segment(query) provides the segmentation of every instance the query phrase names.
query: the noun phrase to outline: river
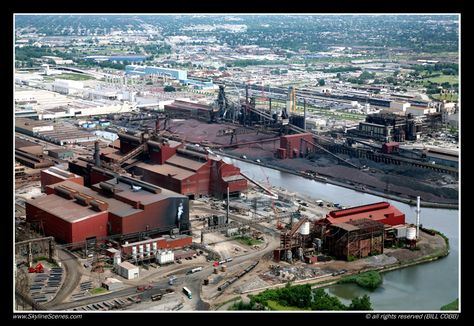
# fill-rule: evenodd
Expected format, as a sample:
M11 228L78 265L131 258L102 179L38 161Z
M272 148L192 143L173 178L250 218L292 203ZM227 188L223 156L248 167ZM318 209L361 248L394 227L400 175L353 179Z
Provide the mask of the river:
M346 305L353 297L365 294L370 295L373 308L378 311L431 311L436 310L459 297L459 210L454 210L427 208L421 208L420 223L427 228L432 228L442 232L450 239L450 254L438 261L427 263L389 272L383 274L383 284L373 292L369 292L352 284L337 285L327 288L328 292L339 297ZM415 208L403 203L329 184L321 183L298 176L253 164L225 157L225 161L232 163L239 168L250 177L265 183L267 178L271 185L281 187L293 192L297 192L315 199L321 199L347 206L356 206L381 201L388 201L406 214L406 222L415 223Z

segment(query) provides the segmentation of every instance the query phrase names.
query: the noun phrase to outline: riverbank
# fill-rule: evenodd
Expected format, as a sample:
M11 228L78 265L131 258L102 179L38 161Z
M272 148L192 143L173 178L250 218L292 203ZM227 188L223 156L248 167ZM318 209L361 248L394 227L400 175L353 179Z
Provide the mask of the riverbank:
M307 284L311 284L313 288L324 288L338 283L342 278L367 272L373 271L384 273L417 265L435 261L447 256L449 253L449 241L440 234L431 235L421 231L419 241L415 250L411 250L406 248L393 248L385 249L383 254L365 258L350 262L344 261L334 261L315 263L314 267L329 271L336 271L347 270L347 272L342 274L334 273L327 273L323 275L311 278L291 281L293 285ZM266 286L240 291L241 296L247 297L250 294L255 294L263 291L267 289L284 287L288 281L271 284ZM215 302L215 308L219 308L229 301L229 297L224 294L221 302ZM299 263L291 265L287 263L281 263L282 266L312 266ZM232 301L237 300L234 291L229 290L229 293L233 293ZM257 276L251 277L258 277L265 273L261 273ZM268 276L265 278L268 284Z
M251 160L242 158L238 156L227 153L221 155L234 159L257 165L302 177L319 182L326 183L346 188L360 192L369 194L401 202L412 206L416 206L416 198L407 198L385 192L367 188L361 190L360 186L352 185L348 183L337 181L330 178L313 177L301 172L274 165L266 164L262 162L258 162ZM430 202L424 200L420 202L421 207L451 209L458 209L459 207L458 203L448 203Z

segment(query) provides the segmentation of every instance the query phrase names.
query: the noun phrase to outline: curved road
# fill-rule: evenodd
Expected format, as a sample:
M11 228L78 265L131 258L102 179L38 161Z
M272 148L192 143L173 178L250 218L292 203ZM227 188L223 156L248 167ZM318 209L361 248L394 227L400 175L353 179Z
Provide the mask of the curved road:
M73 288L74 281L69 282L62 287L56 298L47 305L48 309L61 310L66 310L85 305L106 301L112 299L139 294L142 300L149 300L153 294L161 293L163 289L169 287L168 280L165 278L159 281L150 283L154 288L138 294L135 286L105 294L82 299L66 303L60 303L67 295L72 292L79 282L77 278L77 283ZM176 292L181 292L182 286L187 286L193 294L192 304L196 305L196 310L209 310L210 305L202 300L200 296L202 280L213 272L213 266L209 264L210 266L204 267L202 271L190 275L186 275L181 271L190 269L189 267L179 269L180 273L175 273L178 277L175 282L174 288ZM279 246L279 238L271 237L266 247L260 251L252 252L234 258L232 262L226 263L229 267L249 261L254 261L259 259L266 254ZM69 273L74 264L79 265L77 260L65 260L68 262L67 270ZM76 269L76 273L70 277L76 278L78 274ZM174 273L171 271L166 274ZM61 294L63 297L59 297Z
M81 266L75 256L69 252L61 249L57 249L59 261L61 261L64 267L65 271L65 275L64 282L54 299L47 303L42 306L48 310L53 308L64 301L68 295L72 293L79 284L81 276L79 272Z

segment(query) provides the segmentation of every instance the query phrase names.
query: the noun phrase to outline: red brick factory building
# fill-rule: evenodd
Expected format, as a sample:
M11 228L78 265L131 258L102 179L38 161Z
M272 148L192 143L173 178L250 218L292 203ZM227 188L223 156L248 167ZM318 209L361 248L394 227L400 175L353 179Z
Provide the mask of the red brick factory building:
M142 149L141 154L132 159L126 160L125 163L132 166L127 170L142 180L187 196L191 199L211 195L221 199L226 196L228 186L230 196L237 196L248 188L247 181L240 173L240 169L207 152L203 148L188 146L183 143L163 138L156 140L128 134L119 133L120 144L101 149L100 159L107 163L111 164L118 162L132 152L140 148ZM85 162L76 161L69 164L70 170L83 176L88 168L91 184L111 178L106 172L102 173L97 167L87 167Z
M323 247L327 250L330 255L348 260L355 258L360 258L383 253L384 247L385 231L393 227L405 224L405 215L396 208L387 202L380 202L372 204L366 205L339 210L329 212L323 220L317 222L316 227L316 231L317 237L323 240Z
M157 234L188 234L190 229L189 218L189 199L185 196L126 176L119 176L116 178L95 184L90 188L69 180L45 186L46 195L26 202L26 221L35 224L41 224L46 236L54 236L58 242L67 243L79 243L91 238L98 239L114 235L138 234L145 231L148 235Z

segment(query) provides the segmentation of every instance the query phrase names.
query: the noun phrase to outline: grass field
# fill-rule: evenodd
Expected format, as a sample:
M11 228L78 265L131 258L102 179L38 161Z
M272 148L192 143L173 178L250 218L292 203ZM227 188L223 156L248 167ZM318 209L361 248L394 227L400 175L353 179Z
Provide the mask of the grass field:
M290 306L285 306L281 305L275 301L269 300L267 302L268 309L269 307L271 310L280 311L298 311L311 310L308 308L301 308Z
M447 310L447 311L458 310L459 308L459 299L457 299L452 302L441 307L440 310L444 311Z
M60 75L58 75L57 79L74 80L81 81L95 79L95 78L89 75L72 73L64 73Z
M441 84L447 82L451 84L452 85L458 83L459 85L459 76L457 75L440 75L442 76L435 77L431 77L423 79L425 81L431 81L432 83L436 83Z
M446 99L448 101L458 101L458 94L449 94L446 96L443 95L442 99L440 94L434 94L430 97L436 100L442 100Z
M253 239L253 238L241 236L240 236L233 238L241 243L249 246L258 245L262 243L262 241Z
M108 291L106 289L101 287L96 287L98 288L95 288L91 290L90 291L91 294L93 295L100 294Z

